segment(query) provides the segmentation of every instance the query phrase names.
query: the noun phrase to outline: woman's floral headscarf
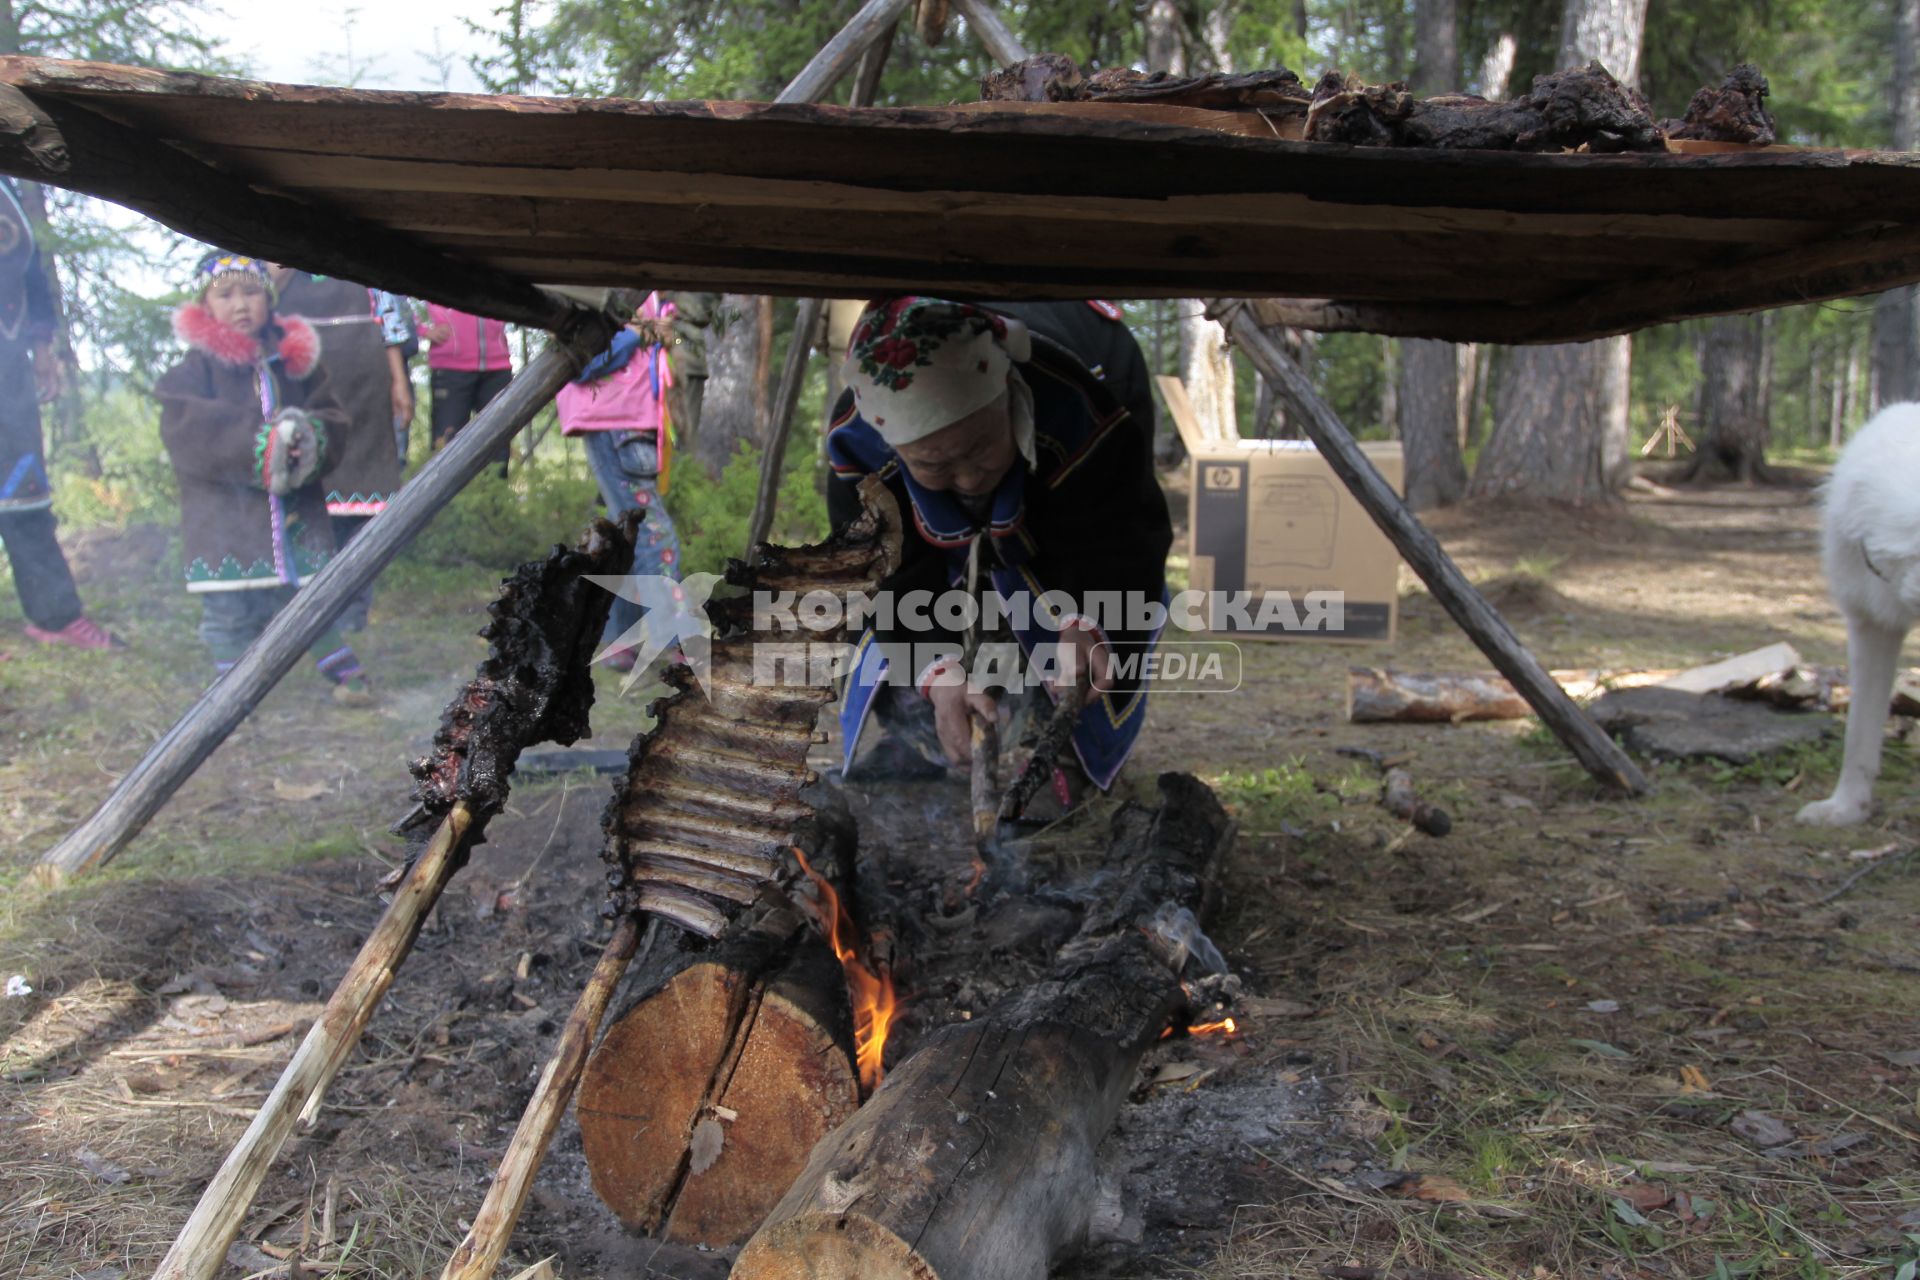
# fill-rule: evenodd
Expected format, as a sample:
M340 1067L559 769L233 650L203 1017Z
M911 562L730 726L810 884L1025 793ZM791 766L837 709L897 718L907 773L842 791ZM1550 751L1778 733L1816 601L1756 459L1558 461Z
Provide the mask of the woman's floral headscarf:
M912 296L874 300L863 312L855 328L842 374L854 393L860 414L891 446L910 443L945 428L1013 391L1017 435L1019 410L1028 398L1014 365L1031 357L1031 341L1023 323L967 304Z

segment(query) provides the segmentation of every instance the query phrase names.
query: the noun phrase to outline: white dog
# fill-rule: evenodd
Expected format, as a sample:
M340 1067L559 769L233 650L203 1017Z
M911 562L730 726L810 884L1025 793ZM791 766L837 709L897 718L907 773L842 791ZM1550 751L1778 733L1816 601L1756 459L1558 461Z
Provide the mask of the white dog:
M1822 528L1822 556L1833 599L1847 621L1851 692L1841 774L1832 797L1803 806L1798 815L1800 822L1841 827L1867 818L1881 761L1882 740L1901 650L1907 632L1920 617L1920 403L1887 406L1855 435L1843 452L1826 487Z

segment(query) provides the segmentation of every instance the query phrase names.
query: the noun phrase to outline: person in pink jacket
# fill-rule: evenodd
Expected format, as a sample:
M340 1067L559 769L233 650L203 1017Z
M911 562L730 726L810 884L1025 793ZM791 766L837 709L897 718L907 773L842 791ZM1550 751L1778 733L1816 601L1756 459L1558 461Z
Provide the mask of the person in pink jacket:
M562 435L581 437L610 517L637 508L645 511L629 573L643 577L642 595L652 592L644 608L647 615L670 604L679 595L680 549L677 534L663 499L672 444L666 396L674 380L666 344L673 342L673 305L652 294L613 343L555 396ZM611 646L642 618L642 606L622 597L615 601L604 639ZM607 655L607 666L630 671L636 658L629 643Z
M442 447L510 383L512 364L504 323L430 303L427 323L419 327L419 335L431 345L428 356L431 396L431 437L434 450ZM508 447L503 442L497 454L501 476L506 474Z

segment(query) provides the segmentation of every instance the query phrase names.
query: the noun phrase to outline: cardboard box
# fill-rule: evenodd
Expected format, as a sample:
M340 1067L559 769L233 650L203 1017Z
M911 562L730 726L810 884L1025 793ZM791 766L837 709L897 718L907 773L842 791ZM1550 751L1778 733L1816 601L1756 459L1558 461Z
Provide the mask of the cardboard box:
M1252 592L1255 609L1263 592L1287 592L1298 607L1310 592L1337 591L1345 596L1338 629L1291 629L1281 620L1248 630L1226 625L1215 633L1254 638L1379 643L1392 642L1396 630L1399 559L1393 547L1311 444L1304 441L1246 441L1208 444L1191 454L1190 588L1210 592ZM1360 446L1397 492L1403 489L1403 457L1399 442L1378 442Z

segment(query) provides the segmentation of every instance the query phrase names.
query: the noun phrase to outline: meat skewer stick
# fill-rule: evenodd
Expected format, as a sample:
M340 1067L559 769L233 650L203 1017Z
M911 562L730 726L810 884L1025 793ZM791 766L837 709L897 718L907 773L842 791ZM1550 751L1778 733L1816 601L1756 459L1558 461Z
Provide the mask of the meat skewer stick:
M580 550L557 549L544 560L523 565L490 607L489 656L446 709L430 755L414 765L417 806L401 827L418 831L439 820L431 838L400 880L394 898L245 1133L215 1175L155 1274L155 1280L212 1280L282 1146L300 1117L338 1073L417 938L427 914L506 799L508 777L522 748L549 738L566 744L586 735L593 690L588 665L614 597L587 580L590 575L623 572L630 563L635 523L617 526L601 521L591 527Z
M609 1002L638 949L643 929L636 916L622 916L565 1024L469 1232L451 1256L442 1274L442 1280L490 1280L505 1252L541 1162L579 1082Z

